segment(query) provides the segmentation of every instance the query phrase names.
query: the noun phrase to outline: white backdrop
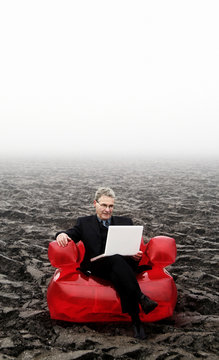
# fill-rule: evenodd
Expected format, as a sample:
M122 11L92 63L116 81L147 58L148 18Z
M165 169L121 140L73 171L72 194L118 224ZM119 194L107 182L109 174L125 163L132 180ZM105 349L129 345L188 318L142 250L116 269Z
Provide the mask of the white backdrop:
M0 122L0 157L15 156L34 156L72 155L79 154L87 156L125 155L164 156L219 156L218 130L219 108L219 42L218 1L188 0L181 1L171 0L139 1L115 0L40 1L9 0L0 2Z

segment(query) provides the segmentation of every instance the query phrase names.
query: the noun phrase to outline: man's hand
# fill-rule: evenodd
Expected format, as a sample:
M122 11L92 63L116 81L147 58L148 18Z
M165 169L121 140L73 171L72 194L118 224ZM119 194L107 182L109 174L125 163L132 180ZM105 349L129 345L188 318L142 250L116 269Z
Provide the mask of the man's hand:
M144 252L140 251L138 253L132 256L132 258L136 261L140 261L142 257L143 253Z
M65 247L71 239L66 233L61 233L57 236L56 240L59 246Z

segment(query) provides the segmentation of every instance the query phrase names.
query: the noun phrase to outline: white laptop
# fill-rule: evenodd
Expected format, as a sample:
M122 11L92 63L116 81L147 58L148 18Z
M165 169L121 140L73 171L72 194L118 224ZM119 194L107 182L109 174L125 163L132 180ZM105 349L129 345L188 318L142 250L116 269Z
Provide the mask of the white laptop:
M137 254L140 248L141 241L143 230L143 226L127 225L116 225L112 226L109 226L104 254L99 255L91 259L91 262L104 257L113 255L118 254L125 256L131 256Z

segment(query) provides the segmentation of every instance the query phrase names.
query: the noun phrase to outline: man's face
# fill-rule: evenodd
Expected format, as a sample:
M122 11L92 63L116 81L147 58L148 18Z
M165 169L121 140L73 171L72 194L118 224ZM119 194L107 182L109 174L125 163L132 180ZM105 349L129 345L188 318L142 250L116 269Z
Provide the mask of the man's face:
M94 200L94 205L96 209L96 213L98 217L102 220L107 220L112 216L114 203L114 198L102 195L99 199L98 201Z

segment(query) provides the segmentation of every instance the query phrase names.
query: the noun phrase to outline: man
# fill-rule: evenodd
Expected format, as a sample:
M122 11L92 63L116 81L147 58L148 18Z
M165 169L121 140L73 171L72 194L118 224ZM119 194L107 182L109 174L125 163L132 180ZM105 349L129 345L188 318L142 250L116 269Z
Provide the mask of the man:
M96 215L87 216L78 218L76 225L72 228L64 232L60 232L56 234L56 239L59 246L66 246L69 240L76 242L82 240L85 247L85 255L81 265L81 271L88 273L92 273L94 275L111 281L119 295L121 301L122 311L130 315L133 323L134 337L145 339L145 332L139 317L139 303L146 314L152 311L157 305L157 303L145 296L141 291L135 275L139 262L142 256L141 250L133 256L127 257L118 254L102 258L91 263L90 259L104 253L108 228L109 225L133 225L131 218L112 215L115 201L115 194L111 188L102 187L97 190L95 195L94 206L96 211Z

